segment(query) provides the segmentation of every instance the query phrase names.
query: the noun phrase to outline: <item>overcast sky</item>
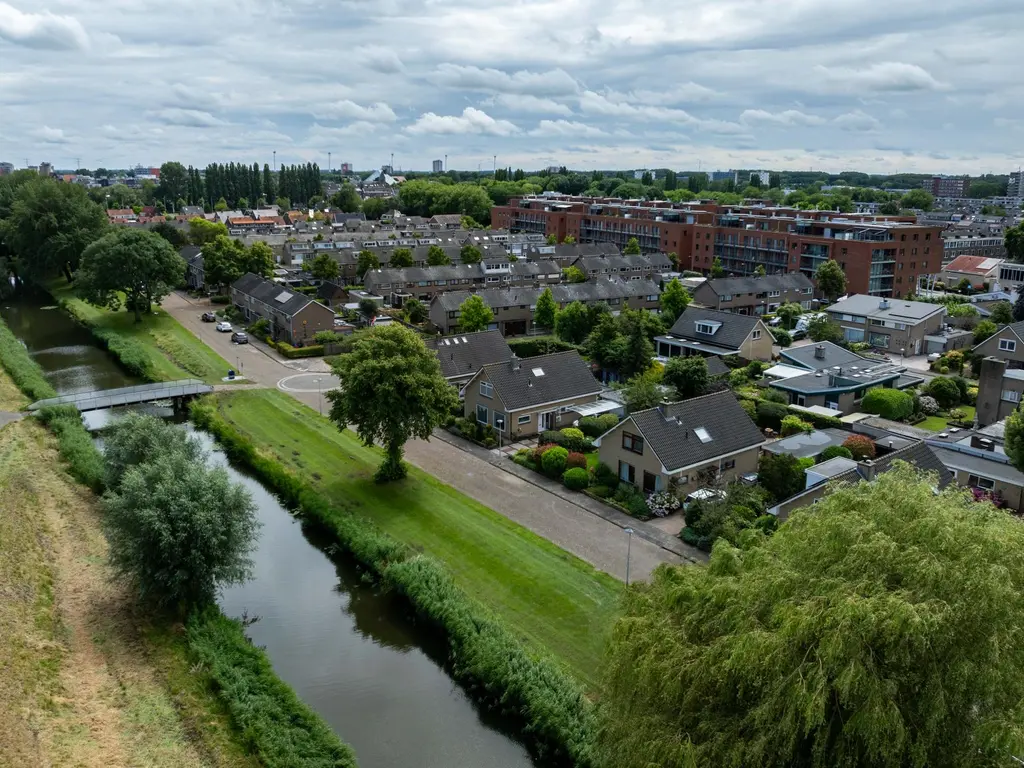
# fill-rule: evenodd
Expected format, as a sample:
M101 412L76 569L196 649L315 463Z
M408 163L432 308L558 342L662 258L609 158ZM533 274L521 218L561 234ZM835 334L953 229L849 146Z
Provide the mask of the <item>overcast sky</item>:
M447 154L450 169L490 168L495 154L498 165L529 168L558 164L580 169L657 167L719 169L746 167L894 172L1005 173L1024 163L1024 11L1021 0L512 0L180 0L157 4L128 0L0 0L0 160L86 167L225 161L287 162L352 163L359 169L378 167L394 152L395 168L423 169Z

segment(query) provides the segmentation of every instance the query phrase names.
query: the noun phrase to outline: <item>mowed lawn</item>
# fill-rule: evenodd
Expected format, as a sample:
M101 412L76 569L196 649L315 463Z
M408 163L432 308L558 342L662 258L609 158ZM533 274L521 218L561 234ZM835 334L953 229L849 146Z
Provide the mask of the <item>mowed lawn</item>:
M525 639L564 661L589 690L596 691L605 640L615 617L622 586L611 577L412 466L408 478L398 484L378 486L371 477L381 457L378 449L365 447L351 431L339 432L333 424L281 392L270 390L251 390L215 395L216 404L226 419L252 439L259 450L269 453L320 487L336 505L367 517L396 538L445 563L464 590L494 612Z
M936 432L941 432L947 430L949 417L944 411L940 414L931 416L916 424L915 426L928 430ZM970 422L974 419L976 408L970 405L961 405L956 407L964 413L964 421Z
M114 312L92 305L77 297L73 288L62 281L50 283L49 289L56 299L66 301L73 313L85 322L96 327L110 330L138 342L145 348L155 377L162 382L196 377L210 384L220 384L228 369L234 367L159 307L154 307L154 313L143 317L141 323L135 323L133 313L123 310Z

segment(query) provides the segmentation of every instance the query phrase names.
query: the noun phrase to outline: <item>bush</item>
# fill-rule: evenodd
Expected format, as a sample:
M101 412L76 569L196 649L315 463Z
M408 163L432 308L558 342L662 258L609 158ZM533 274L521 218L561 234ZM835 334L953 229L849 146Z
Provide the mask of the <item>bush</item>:
M614 470L610 468L605 462L599 462L594 469L594 475L597 485L605 486L615 490L619 482L618 476Z
M847 448L850 452L852 458L858 461L873 458L876 454L876 448L875 443L868 437L863 435L855 434L845 440L842 447Z
M598 416L592 416L584 417L579 420L579 428L585 436L592 438L598 437L617 425L619 420L618 416L613 413L608 413Z
M912 395L903 391L888 388L876 387L868 391L862 400L861 408L864 412L878 415L889 420L900 421L910 417L914 411L914 403Z
M554 444L565 448L569 451L580 452L588 452L593 450L593 445L591 440L583 435L582 431L572 428L568 428L568 435L565 430L557 431L551 430L543 432L540 438L542 442Z
M0 363L21 391L34 401L55 397L57 393L46 379L43 370L31 356L26 348L1 319L0 322Z
M453 677L464 684L469 695L488 708L513 713L534 754L558 764L570 764L584 768L595 765L594 744L597 723L593 708L576 681L556 664L527 651L518 638L455 585L443 566L385 535L365 519L333 506L319 492L284 468L281 463L262 454L207 404L200 402L192 406L193 421L216 436L230 458L247 466L289 505L299 508L304 516L322 525L356 560L379 576L386 585L408 600L421 618L444 634Z
M549 450L558 446L552 443L542 443L532 450L532 459L539 469L540 468L543 455Z
M781 435L784 437L797 434L813 432L814 426L804 421L798 416L791 414L783 417L781 421L780 428Z
M297 697L293 690L276 675L266 654L248 640L240 623L211 608L193 615L187 623L187 640L190 653L207 669L236 727L263 765L296 768L316 768L329 765L335 768L355 768L356 762L351 749L341 741L321 718Z
M261 340L266 341L269 337L271 327L269 321L265 318L260 318L250 325L248 331L250 334Z
M572 427L568 427L560 430L560 433L568 440L583 440L585 436L583 432L580 429Z
M339 335L332 331L319 331L314 334L313 339L316 345L325 345L335 343L339 340Z
M556 446L544 452L541 458L541 465L545 473L552 477L560 477L565 470L569 451L561 446Z
M212 304L221 305L226 305L230 304L230 297L227 295L216 295L212 296L210 300Z
M565 486L571 490L578 491L588 487L590 482L589 472L584 468L569 468L564 472L563 479Z
M971 384L967 379L962 376L958 375L951 378L958 388L960 395L960 403L966 402Z
M599 498L606 499L610 497L613 493L612 489L605 485L594 485L589 488L589 492L593 495Z
M117 358L119 362L126 371L148 381L154 381L155 377L152 371L152 366L148 351L145 346L131 338L125 337L108 329L92 327L91 330L94 336L101 341L102 345Z
M768 387L760 391L760 400L767 402L780 403L778 404L789 405L790 399L788 393L782 391L774 388Z
M940 408L935 398L928 395L923 395L918 398L918 404L921 412L927 415L933 415L939 412Z
M67 463L70 474L79 482L100 494L104 488L104 460L82 422L81 414L74 405L59 405L41 408L37 413L41 422L48 426L57 438L60 455Z
M527 358L557 352L577 350L578 346L564 341L554 336L539 336L533 337L508 339L508 345L519 358Z
M756 410L757 404L755 401L746 399L739 400L740 405L750 418L752 421L756 421Z
M975 405L977 401L978 393L978 386L970 386L967 390L966 398L965 399L965 403L971 405Z
M678 496L673 493L665 491L652 493L646 500L647 505L651 513L656 517L664 517L678 510L681 506L681 502Z
M761 361L751 361L745 368L747 375L752 379L759 379L768 366L767 364Z
M956 382L952 378L937 377L928 384L927 393L934 398L942 409L948 409L956 406L960 402L961 396L961 391Z
M769 328L770 331L776 344L783 348L788 347L792 344L792 335L787 331L780 328Z
M301 347L294 347L287 343L282 341L279 341L270 343L270 345L288 359L293 359L324 356L324 349L323 345L317 344Z
M849 449L842 446L831 446L824 450L818 457L818 462L821 463L839 457L852 459L853 455Z
M584 454L577 452L569 452L566 463L566 469L581 468L587 469L587 460Z
M763 429L768 428L778 431L781 427L782 420L788 415L788 408L784 405L772 402L759 402L756 407L756 424Z
M749 383L749 378L747 375L746 370L742 368L738 368L729 372L728 377L728 382L729 386L734 388L743 386Z
M817 414L804 410L800 410L793 406L787 406L787 412L798 416L803 420L809 423L814 427L818 429L833 428L843 428L843 422L839 418L826 415Z

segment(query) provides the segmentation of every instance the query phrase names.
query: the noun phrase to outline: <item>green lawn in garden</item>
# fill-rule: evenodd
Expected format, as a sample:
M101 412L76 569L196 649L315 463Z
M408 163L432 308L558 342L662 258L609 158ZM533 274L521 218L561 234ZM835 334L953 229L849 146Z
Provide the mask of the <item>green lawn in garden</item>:
M73 288L62 281L47 286L57 300L64 300L72 313L89 325L114 331L141 344L146 348L156 380L164 381L197 378L211 384L220 384L230 368L234 367L162 309L154 306L154 313L143 317L141 323L135 323L133 313L123 310L114 312L92 305L77 297Z
M250 439L260 451L271 455L324 491L336 505L368 518L394 537L443 562L467 593L500 616L514 632L565 662L590 691L595 690L606 636L616 615L622 587L616 580L526 529L414 467L402 483L380 486L371 477L382 457L378 449L365 447L351 431L339 432L333 424L285 394L272 390L249 390L215 395L214 399L222 415Z
M915 425L916 426L930 431L937 432L945 431L948 427L949 416L947 412L940 412L940 413L929 417ZM968 422L973 421L976 409L975 406L963 405L958 407L964 414L963 420Z

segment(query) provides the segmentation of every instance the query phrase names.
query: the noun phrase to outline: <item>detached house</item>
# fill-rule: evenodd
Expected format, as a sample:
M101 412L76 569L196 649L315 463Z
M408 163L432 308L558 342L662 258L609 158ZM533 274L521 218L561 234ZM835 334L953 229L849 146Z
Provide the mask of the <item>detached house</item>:
M890 299L857 293L826 308L829 317L842 328L846 342L867 342L874 347L910 356L945 351L946 339L943 332L946 310L943 305L897 299Z
M617 471L620 480L633 484L647 494L673 488L681 495L697 490L716 478L731 481L757 471L759 450L765 442L763 435L731 392L723 391L634 413L596 440L600 453L600 460Z
M248 273L231 285L231 298L233 305L242 312L248 323L264 318L270 322L272 339L285 341L294 346L300 346L311 342L317 331L334 330L334 312L327 307L281 284L261 277L252 273Z
M460 389L485 365L509 361L513 356L512 350L499 331L495 330L432 338L425 341L427 348L435 352L440 362L442 373L448 382Z
M767 361L771 359L773 339L768 328L759 318L690 305L681 314L667 335L655 338L656 354L662 358L698 355L706 357L737 355L743 359Z
M602 388L576 350L522 359L512 355L508 361L483 365L464 387L465 417L493 427L506 440L516 440L570 425L576 418L575 408L596 402Z

